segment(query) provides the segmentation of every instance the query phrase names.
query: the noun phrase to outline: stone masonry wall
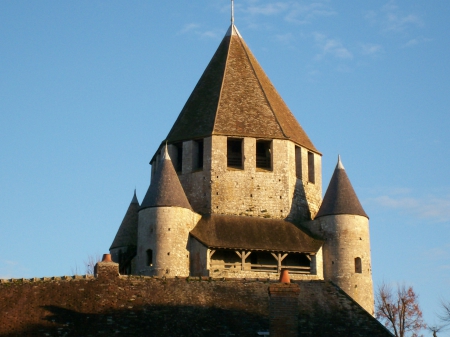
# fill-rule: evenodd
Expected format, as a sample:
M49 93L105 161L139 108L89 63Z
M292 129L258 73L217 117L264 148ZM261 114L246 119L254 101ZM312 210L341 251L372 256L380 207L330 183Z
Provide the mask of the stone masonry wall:
M137 262L137 273L142 275L175 276L189 276L189 250L188 243L189 233L200 219L199 215L187 209L176 207L158 207L156 208L148 208L139 212L138 235ZM147 264L147 250L152 249L153 258L152 265Z
M314 212L320 206L321 196L321 179L320 156L316 154L316 184L305 184L300 188L296 188L297 180L295 176L295 144L289 141L273 139L272 144L272 169L270 170L256 168L256 138L243 138L243 169L227 168L227 136L212 136L211 170L211 213L286 219L292 212L294 208L296 217L306 218L311 216L299 213L307 213L306 209L301 205L306 203ZM292 205L294 195L303 195L303 200L295 199L296 205ZM301 189L301 193L296 190Z
M366 217L351 215L337 215L333 216L324 216L314 221L316 233L320 234L325 241L323 248L324 262L324 279L333 281L335 283L370 313L374 314L374 300L371 267L370 237L369 230L369 223ZM361 258L362 268L362 273L355 272L355 258Z
M311 220L319 209L322 199L321 155L314 153L314 182L309 182L308 155L308 150L300 147L301 178L297 178L296 171L296 145L289 141L276 139L272 140L272 169L266 169L256 168L256 138L243 137L243 169L227 168L227 136L211 136L203 139L204 143L203 169L195 169L194 158L194 140L183 142L182 171L178 176L188 199L194 210L201 215L210 213L287 219L296 223ZM177 147L169 145L169 154L175 166L177 159ZM153 166L158 164L153 162Z

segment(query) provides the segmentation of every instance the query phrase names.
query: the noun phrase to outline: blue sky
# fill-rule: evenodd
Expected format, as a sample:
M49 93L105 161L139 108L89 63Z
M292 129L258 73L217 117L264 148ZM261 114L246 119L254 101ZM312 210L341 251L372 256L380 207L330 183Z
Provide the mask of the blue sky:
M148 188L150 172L149 160L169 130L229 26L230 2L226 0L161 2L139 1L0 1L0 278L70 275L76 266L81 269L88 256L107 252L136 188L140 202ZM277 89L323 156L323 188L325 192L339 153L363 206L370 217L374 286L383 282L405 282L417 289L426 320L432 324L440 298L450 299L450 183L449 168L450 44L450 4L446 1L282 1L236 0L236 24L247 43Z

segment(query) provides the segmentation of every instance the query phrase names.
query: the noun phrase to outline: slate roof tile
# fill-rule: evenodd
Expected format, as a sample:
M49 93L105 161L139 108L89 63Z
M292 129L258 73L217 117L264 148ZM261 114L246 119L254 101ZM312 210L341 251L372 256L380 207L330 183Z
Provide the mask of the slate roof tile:
M210 62L190 96L169 133L166 139L169 143L215 135L277 139L288 139L310 150L319 153L315 147L272 84L233 24L222 41Z
M363 216L368 218L353 188L339 157L338 162L329 184L320 208L316 216L316 218L328 215L346 214Z

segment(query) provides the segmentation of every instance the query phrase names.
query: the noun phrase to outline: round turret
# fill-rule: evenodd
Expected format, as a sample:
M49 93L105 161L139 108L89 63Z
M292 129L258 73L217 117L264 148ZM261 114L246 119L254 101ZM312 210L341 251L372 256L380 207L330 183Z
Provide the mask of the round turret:
M350 182L340 159L340 157L315 221L319 231L325 241L323 248L324 270L324 278L336 284L371 314L374 315L374 301L371 268L370 238L368 217L362 207Z
M161 276L189 276L189 255L188 246L189 231L193 229L200 216L193 212L178 178L167 151L166 146L163 155L157 167L149 188L143 201L139 212L138 231L137 266L137 273L142 275Z

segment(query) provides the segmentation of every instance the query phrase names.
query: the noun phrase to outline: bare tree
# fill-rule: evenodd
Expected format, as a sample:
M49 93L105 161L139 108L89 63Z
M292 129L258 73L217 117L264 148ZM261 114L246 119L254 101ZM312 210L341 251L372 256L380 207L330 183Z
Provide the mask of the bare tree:
M427 329L433 333L433 337L437 337L437 333L440 332L448 330L450 327L450 301L446 302L448 301L441 300L441 304L440 306L441 312L437 315L441 323L442 324L437 324L429 326Z
M102 257L98 254L94 255L88 255L88 256L87 260L84 260L85 271L86 275L93 275L95 266L97 263L102 261Z
M418 295L416 294L411 286L407 287L404 285L397 285L396 291L386 284L384 282L378 289L376 297L376 308L375 317L379 320L389 329L393 332L396 337L405 337L409 336L413 337L417 337L420 330L427 327L422 318L422 314L418 302Z
M441 307L442 311L441 312L438 316L442 323L444 327L450 327L450 301L447 301L441 300Z

